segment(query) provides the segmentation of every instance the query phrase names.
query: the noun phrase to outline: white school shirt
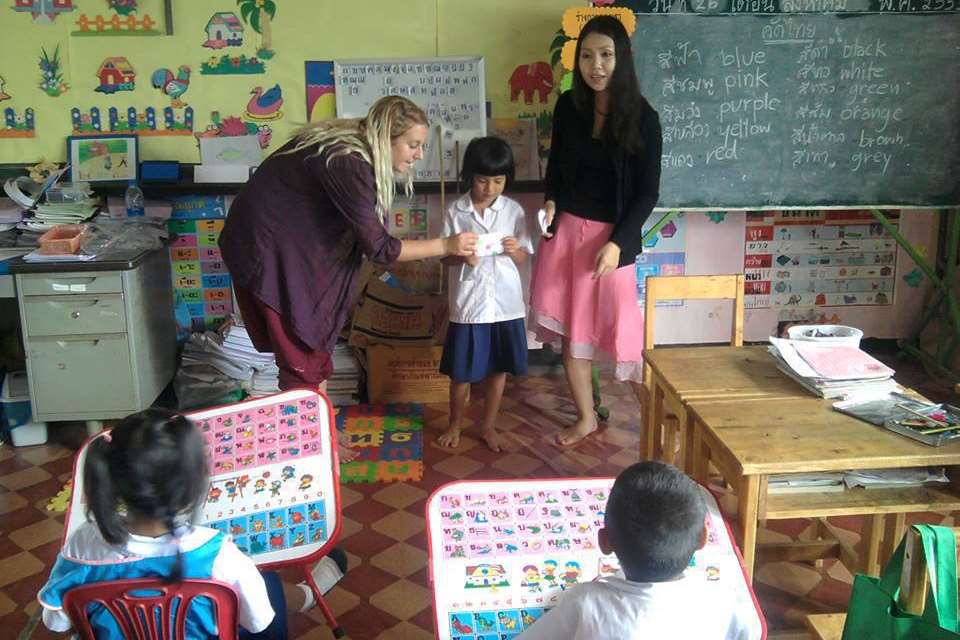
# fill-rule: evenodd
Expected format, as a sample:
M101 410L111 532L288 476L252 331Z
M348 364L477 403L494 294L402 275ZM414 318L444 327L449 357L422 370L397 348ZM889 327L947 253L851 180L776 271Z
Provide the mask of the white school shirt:
M172 535L166 535L155 538L131 534L123 545L112 545L105 541L96 525L90 521L82 525L69 538L58 559L79 565L108 565L117 569L115 579L122 579L125 566L152 558L176 555L178 546ZM239 595L238 622L247 631L257 633L267 628L272 621L275 613L270 603L263 578L252 559L242 553L227 535L213 561L210 578L231 585ZM179 549L186 563L190 561L189 553L212 541L220 532L212 528L196 526L190 529L179 539ZM67 632L72 626L67 613L59 606L45 601L43 589L37 597L43 607L42 620L49 630L57 632Z
M562 595L557 605L517 636L516 640L641 640L659 639L734 640L752 640L761 638L762 630L745 617L749 612L739 606L728 590L715 588L717 584L683 577L673 581L648 583L632 582L620 577L605 577L594 581L577 585Z
M520 274L516 264L506 253L482 257L474 268L466 263L448 267L448 282L450 321L465 324L491 323L524 318L526 314ZM500 195L481 215L475 211L469 192L450 204L444 216L443 235L448 236L464 232L474 232L480 234L495 233L516 238L521 249L533 255L533 248L523 208L511 198Z

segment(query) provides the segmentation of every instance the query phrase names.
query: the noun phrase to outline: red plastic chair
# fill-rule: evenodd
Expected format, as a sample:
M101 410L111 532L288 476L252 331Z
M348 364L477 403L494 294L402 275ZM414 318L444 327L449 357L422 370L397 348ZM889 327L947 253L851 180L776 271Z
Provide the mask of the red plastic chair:
M168 583L159 578L141 578L88 584L74 588L65 593L63 604L75 630L83 640L97 640L86 613L90 604L99 603L112 614L123 634L129 640L186 640L185 631L186 617L193 599L203 595L213 600L219 640L236 640L238 624L238 596L232 587L225 583L213 580L186 579L180 582ZM171 630L172 611L176 604L176 616Z

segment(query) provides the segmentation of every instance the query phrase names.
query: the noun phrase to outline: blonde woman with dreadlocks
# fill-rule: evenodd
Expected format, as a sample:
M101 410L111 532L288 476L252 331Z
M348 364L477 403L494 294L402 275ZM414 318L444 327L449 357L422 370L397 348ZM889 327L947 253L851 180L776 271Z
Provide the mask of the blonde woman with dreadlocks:
M427 240L400 240L389 235L383 223L390 210L397 181L403 183L408 194L412 193L412 169L422 155L429 121L423 110L406 98L393 96L377 100L365 118L307 124L261 165L233 202L219 242L224 260L233 279L239 309L254 346L261 352L274 352L279 370L279 388L323 388L332 371L332 354L336 340L345 323L363 257L381 265L432 257L473 255L477 238L474 232Z

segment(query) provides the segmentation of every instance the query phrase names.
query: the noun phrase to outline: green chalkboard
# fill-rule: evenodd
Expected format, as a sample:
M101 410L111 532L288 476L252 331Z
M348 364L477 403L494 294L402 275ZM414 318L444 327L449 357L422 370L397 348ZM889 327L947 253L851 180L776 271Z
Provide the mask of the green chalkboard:
M659 112L664 134L660 206L730 207L856 205L960 205L960 14L892 14L841 14L747 15L639 14L632 44L643 93Z

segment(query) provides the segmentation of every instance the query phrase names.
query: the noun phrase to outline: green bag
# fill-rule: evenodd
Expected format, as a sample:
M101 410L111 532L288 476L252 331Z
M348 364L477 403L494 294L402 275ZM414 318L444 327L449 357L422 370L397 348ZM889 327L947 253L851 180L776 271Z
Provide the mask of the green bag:
M855 577L842 638L846 640L941 640L960 639L957 612L958 607L957 590L956 541L951 528L931 525L913 525L921 536L926 559L935 558L935 563L927 562L931 588L936 584L936 591L928 595L924 612L919 616L900 611L897 602L905 543L903 539L879 578L859 574Z

